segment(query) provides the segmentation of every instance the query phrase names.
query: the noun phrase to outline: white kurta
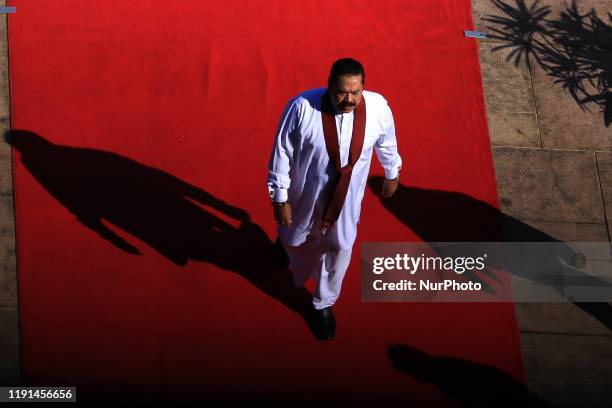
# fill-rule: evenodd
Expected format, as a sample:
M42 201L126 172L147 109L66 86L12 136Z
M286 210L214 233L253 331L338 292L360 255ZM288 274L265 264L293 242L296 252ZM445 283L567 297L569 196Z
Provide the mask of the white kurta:
M330 192L329 179L333 176L335 171L327 153L321 118L321 97L327 88L319 88L304 92L289 101L282 115L277 132L271 157L269 162L268 187L274 201L280 202L289 199L292 209L292 226L289 228L279 225L278 230L279 237L285 245L297 246L303 243L313 228L319 228ZM376 150L377 156L385 172L385 177L391 179L397 177L402 161L398 153L392 112L383 96L377 93L364 90L363 97L366 102L366 124L364 144L359 160L355 163L345 202L337 222L326 234L329 242L338 248L345 249L351 248L356 237L361 208L361 204L368 176L373 150ZM341 166L347 165L353 124L353 112L336 114L336 121L340 146Z

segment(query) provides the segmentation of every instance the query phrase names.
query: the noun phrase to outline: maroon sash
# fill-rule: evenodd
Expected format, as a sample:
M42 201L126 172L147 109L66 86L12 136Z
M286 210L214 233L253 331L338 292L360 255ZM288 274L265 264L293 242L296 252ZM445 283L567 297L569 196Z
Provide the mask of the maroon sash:
M338 219L346 198L354 165L359 158L363 147L365 135L366 111L365 98L362 97L361 101L354 110L354 117L348 162L347 166L341 167L339 143L333 106L326 91L323 95L321 103L322 121L323 129L327 151L331 162L339 174L334 180L329 182L334 184L333 191L328 201L323 217L323 221L333 224Z

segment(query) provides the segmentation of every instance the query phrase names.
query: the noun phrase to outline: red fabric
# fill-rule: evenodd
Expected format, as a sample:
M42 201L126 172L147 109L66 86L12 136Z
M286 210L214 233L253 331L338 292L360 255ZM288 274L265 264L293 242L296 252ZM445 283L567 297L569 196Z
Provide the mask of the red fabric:
M82 392L110 386L116 392L176 395L181 392L205 398L253 398L274 396L298 399L335 396L348 403L397 400L411 404L451 402L444 388L394 370L387 354L390 344L404 344L434 356L448 356L502 370L522 380L521 352L513 304L362 303L360 299L359 242L423 240L368 191L364 200L358 240L335 314L338 325L336 340L326 343L315 342L301 318L253 282L269 271L256 256L257 244L275 239L275 225L265 187L266 167L280 113L287 100L301 91L324 85L331 62L347 55L362 61L366 70L366 88L384 94L394 113L400 151L404 160L401 184L431 191L459 192L495 208L499 207L486 123L476 40L463 37L463 29L473 29L470 0L356 1L149 1L8 0L18 13L9 16L9 33L12 127L34 132L55 145L31 148L26 167L25 153L14 152L21 337L24 381L29 384L79 386ZM245 209L253 222L251 235L238 228L245 214L233 207ZM200 261L181 251L188 247L202 251ZM465 380L465 372L458 370L447 381ZM259 224L269 237L255 234ZM374 158L373 172L383 174Z
M341 163L339 142L336 125L335 115L332 108L328 98L328 93L324 93L321 104L322 108L322 124L326 146L330 160L339 174L336 184L323 216L324 222L333 223L337 221L345 201L350 183L353 167L356 161L359 157L362 151L365 136L366 114L366 108L365 99L362 99L359 105L355 108L354 115L354 123L349 151L348 164L342 168Z

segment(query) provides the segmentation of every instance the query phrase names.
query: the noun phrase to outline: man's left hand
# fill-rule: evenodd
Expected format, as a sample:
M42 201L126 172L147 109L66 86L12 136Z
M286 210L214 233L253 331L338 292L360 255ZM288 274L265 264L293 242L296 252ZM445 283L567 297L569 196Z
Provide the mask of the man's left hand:
M399 179L384 179L382 187L382 197L387 198L391 197L394 194L398 187L399 183Z

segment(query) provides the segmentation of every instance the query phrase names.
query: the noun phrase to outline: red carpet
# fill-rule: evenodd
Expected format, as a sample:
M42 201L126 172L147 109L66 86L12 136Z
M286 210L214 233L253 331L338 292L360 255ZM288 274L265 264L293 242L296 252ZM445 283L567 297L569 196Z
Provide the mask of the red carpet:
M337 399L350 404L394 401L451 405L465 394L481 392L493 375L522 381L521 352L513 304L364 303L360 302L359 242L463 239L466 216L454 207L444 212L447 192L462 192L469 201L498 208L475 39L464 38L463 29L473 29L470 0L320 2L276 1L73 1L13 0L18 12L8 18L13 127L35 133L17 133L14 156L23 373L25 384L77 385L82 395L121 393L128 395L187 396L204 399ZM344 55L360 59L366 70L366 88L384 94L392 107L405 168L401 184L420 188L400 210L426 221L416 228L384 207L372 191L367 191L354 257L335 313L338 324L337 339L326 344L315 341L301 317L290 309L304 293L283 294L284 281L265 256L276 234L265 189L266 167L278 119L286 100L300 91L325 85L330 64ZM391 345L404 345L413 352L394 354ZM435 201L440 214L427 211L427 201ZM374 158L373 174L383 174ZM240 223L245 214L245 210L253 223ZM492 375L470 376L483 370Z

